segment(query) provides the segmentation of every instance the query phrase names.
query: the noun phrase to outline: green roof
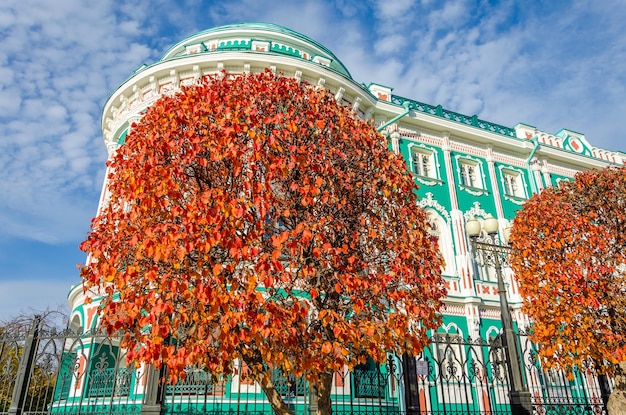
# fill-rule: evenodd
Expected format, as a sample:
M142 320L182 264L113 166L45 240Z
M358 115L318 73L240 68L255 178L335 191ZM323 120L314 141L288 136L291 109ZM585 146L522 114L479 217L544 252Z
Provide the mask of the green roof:
M195 33L179 42L166 51L160 61L164 61L186 55L186 47L196 44L202 45L201 53L212 53L230 51L248 51L252 53L260 53L252 49L252 41L265 41L270 42L270 49L264 53L279 54L311 61L317 57L330 60L328 68L352 80L352 78L347 68L330 50L318 42L304 35L282 26L269 23L241 23L222 26ZM211 50L207 46L212 42L217 42L215 49Z

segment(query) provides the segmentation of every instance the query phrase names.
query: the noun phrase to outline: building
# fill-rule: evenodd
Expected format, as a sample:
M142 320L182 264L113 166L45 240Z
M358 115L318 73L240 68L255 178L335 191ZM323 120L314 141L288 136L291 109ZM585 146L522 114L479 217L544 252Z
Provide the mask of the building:
M374 83L365 86L353 80L348 70L332 52L312 39L280 26L254 23L224 26L195 34L171 47L157 63L140 66L107 100L102 115L102 135L110 155L123 143L131 124L140 119L141 113L162 95L196 82L205 75L225 70L231 73L255 73L267 69L329 89L338 101L350 106L360 117L371 119L388 140L391 151L402 154L420 186L420 204L428 212L434 233L438 236L446 264L444 275L448 290L443 325L438 334L485 339L495 338L500 331L500 308L496 278L492 270L474 259L465 230L465 223L472 218L485 219L491 215L498 219L501 229L507 228L524 201L534 193L572 178L577 171L626 163L626 154L592 147L583 134L563 129L553 135L526 124L504 126L393 94L392 88ZM125 371L111 383L111 373L99 377L95 375L74 380L65 397L97 398L125 388L127 400L132 403L131 385L137 397L146 396L144 372L138 375ZM71 326L86 332L96 324L96 304L85 305L82 289L79 284L70 292ZM355 384L337 379L341 393L353 399L375 398L396 409L403 406L403 391L388 385L383 392L359 392ZM83 373L92 373L98 366L117 367L115 344L100 344L84 348ZM222 403L260 392L256 387L234 379L226 384L212 387L211 401ZM528 323L520 311L521 301L513 274L504 269L509 299L517 326L522 327ZM471 384L472 398L454 397L454 391L444 391L455 403L467 405L468 399L482 410L490 406ZM433 405L427 394L435 395L435 391L420 394L424 405ZM440 350L435 346L431 353L448 353L449 345ZM200 389L188 385L186 392L198 394ZM107 190L105 181L100 204L104 204ZM104 350L105 359L96 358Z

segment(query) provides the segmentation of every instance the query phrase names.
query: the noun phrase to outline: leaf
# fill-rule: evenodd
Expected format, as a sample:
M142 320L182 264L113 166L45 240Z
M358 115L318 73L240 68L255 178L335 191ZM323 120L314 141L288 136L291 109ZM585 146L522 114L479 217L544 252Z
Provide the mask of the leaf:
M212 272L214 276L219 276L222 270L222 265L218 263L219 264L214 264L212 268Z
M620 292L624 285L624 273L615 273L615 266L623 266L626 241L622 228L626 187L626 167L614 167L601 170L578 173L572 182L563 181L557 186L545 189L528 200L516 216L511 234L512 250L510 261L520 285L520 291L524 298L524 311L532 321L532 340L538 344L539 357L568 370L576 366L586 366L591 360L600 371L603 365L617 362L626 340L622 317L625 303Z
M337 326L336 325L333 329L333 335L336 339L337 338L342 334L343 330Z
M337 282L334 287L336 293L341 293L342 289L340 284L341 283Z

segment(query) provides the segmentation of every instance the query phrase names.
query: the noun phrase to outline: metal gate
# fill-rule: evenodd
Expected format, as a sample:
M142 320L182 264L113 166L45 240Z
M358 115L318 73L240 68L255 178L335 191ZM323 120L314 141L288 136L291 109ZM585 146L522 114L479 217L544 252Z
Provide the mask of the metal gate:
M39 319L35 319L30 330L24 333L0 334L0 414L145 414L272 414L271 410L258 384L245 378L245 367L240 367L237 375L227 377L215 376L200 368L188 368L188 377L174 386L162 382L165 373L152 368L128 366L125 350L119 347L119 341L94 332L87 333L46 331L41 328ZM390 356L385 365L379 365L369 362L350 372L346 370L335 374L333 381L332 400L334 414L444 415L502 415L511 413L505 355L498 338L489 340L435 335L429 347L418 358ZM612 387L611 379L595 376L591 370L575 374L571 380L558 371L543 371L534 357L533 346L523 335L518 344L523 361L524 380L532 401L533 414L542 415L560 414L606 415L605 405ZM308 414L316 407L306 380L276 372L273 379L286 403L296 414Z
M487 414L498 415L511 414L510 395L510 384L504 350L499 337L488 340L480 339L467 339L457 336L434 335L431 340L431 346L417 359L405 359L405 372L403 376L407 400L407 414L432 415L469 414L482 415ZM518 338L524 382L530 397L531 415L607 415L606 404L613 386L612 380L604 376L596 376L590 368L583 372L575 372L570 380L563 372L554 370L543 371L537 359L533 344L522 334Z

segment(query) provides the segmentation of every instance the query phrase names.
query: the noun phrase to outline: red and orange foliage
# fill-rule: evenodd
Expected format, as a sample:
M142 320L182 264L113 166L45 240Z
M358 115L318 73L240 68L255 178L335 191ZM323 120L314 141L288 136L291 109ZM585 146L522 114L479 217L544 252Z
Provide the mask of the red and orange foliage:
M547 188L527 201L515 219L511 237L513 249L511 263L521 286L521 293L525 300L524 309L532 321L532 339L539 345L538 352L548 366L555 365L570 370L575 366L586 367L592 361L598 369L605 364L624 360L626 347L626 260L626 167L578 173L572 182L562 181L558 187Z
M86 288L98 288L105 293L101 311L101 323L110 333L122 330L130 359L167 366L175 379L187 365L196 364L216 373L232 373L234 359L242 359L267 392L269 377L263 375L268 368L305 376L322 390L334 371L364 362L367 356L383 363L388 352L419 353L427 343L426 331L438 327L440 300L445 294L441 277L442 262L435 240L428 235L426 214L416 205L416 186L401 157L389 153L385 139L369 124L356 118L350 109L339 105L327 91L268 73L243 76L219 74L157 101L133 127L124 144L110 161L109 203L93 221L91 231L80 247L91 256L81 272Z

